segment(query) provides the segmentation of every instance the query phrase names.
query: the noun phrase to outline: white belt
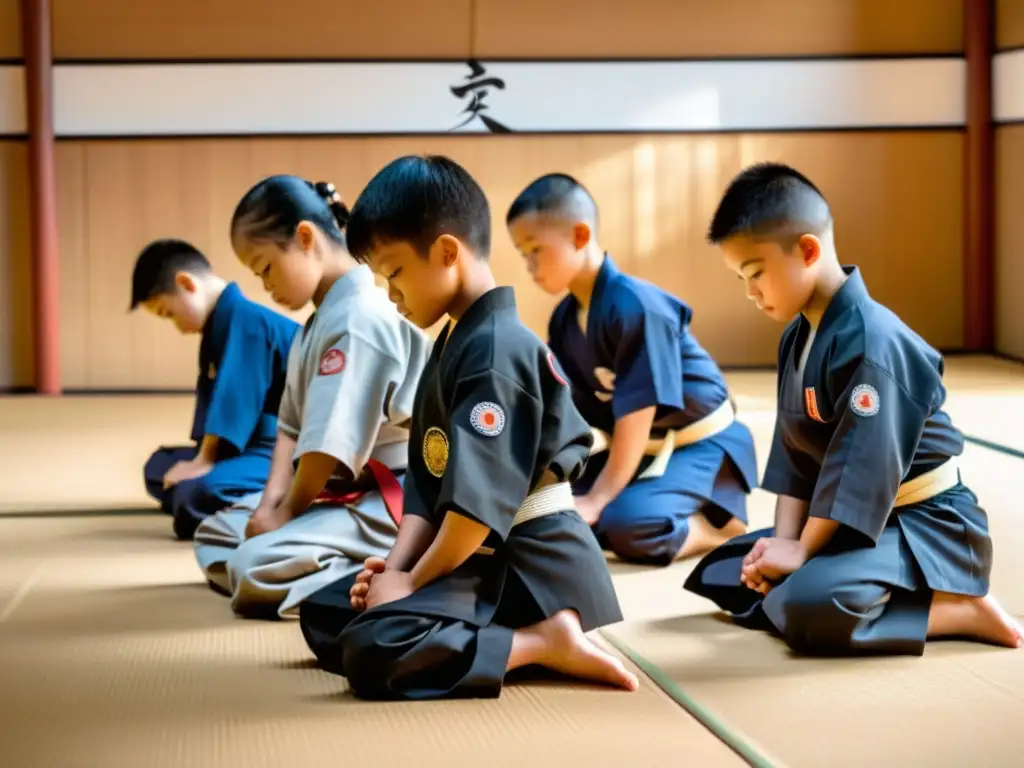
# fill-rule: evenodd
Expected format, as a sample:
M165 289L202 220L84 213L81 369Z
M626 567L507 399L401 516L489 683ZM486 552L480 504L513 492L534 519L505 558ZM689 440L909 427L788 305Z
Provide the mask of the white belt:
M959 463L956 458L951 458L939 466L900 485L897 494L894 504L894 508L906 506L928 500L954 487L960 482Z
M649 439L643 454L656 457L647 468L639 475L638 480L663 476L673 452L678 448L690 445L720 433L732 425L735 420L735 412L731 400L727 400L714 411L703 418L683 428L669 431L664 438ZM591 455L608 450L610 443L610 437L602 431L592 428L594 440Z
M522 503L513 520L512 528L535 519L565 511L576 509L571 486L567 481L550 485L526 497ZM490 547L480 546L474 554L481 555L493 555L495 550Z

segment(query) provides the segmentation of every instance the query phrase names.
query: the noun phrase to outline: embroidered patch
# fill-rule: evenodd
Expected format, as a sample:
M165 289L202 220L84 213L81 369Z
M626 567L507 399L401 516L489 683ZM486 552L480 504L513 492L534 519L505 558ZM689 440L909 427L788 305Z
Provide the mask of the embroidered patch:
M449 453L449 443L447 437L443 431L436 427L431 427L425 433L422 446L422 454L424 462L429 472L436 477L442 477L446 469Z
M851 406L855 413L861 416L868 417L877 414L880 406L879 395L876 389L872 386L868 384L861 384L854 388L851 397Z
M216 375L216 368L214 364L210 363L207 374L209 379L211 380L215 379Z
M475 405L470 414L470 422L474 429L485 436L494 437L502 433L505 423L505 414L500 406L492 402L482 402Z
M333 348L325 352L321 359L319 366L319 374L325 376L339 373L344 370L346 358L343 351Z
M559 373L553 353L548 352L547 357L547 361L551 372L556 381L563 386L567 386L568 384L564 377Z
M807 387L805 390L805 404L807 415L811 417L812 419L821 423L825 423L821 416L817 405L815 387Z

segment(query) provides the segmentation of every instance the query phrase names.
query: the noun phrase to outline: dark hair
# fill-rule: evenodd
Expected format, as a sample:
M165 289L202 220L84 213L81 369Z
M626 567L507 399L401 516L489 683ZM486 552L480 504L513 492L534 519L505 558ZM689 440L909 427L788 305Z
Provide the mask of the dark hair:
M456 162L444 156L428 155L424 156L405 156L391 162L376 174L359 196L352 210L347 232L349 252L357 260L365 262L377 245L392 242L406 241L421 255L425 255L435 240L442 234L454 236L463 242L481 259L489 258L491 236L489 204L483 190L468 172Z
M509 208L505 222L510 225L515 219L530 213L552 214L575 220L597 224L598 214L596 202L584 186L572 176L560 173L555 173L542 176L532 182L522 191Z
M211 265L204 255L188 242L174 239L160 239L150 243L138 256L133 271L130 310L136 309L138 305L158 295L176 291L175 278L177 273L183 271L195 274L205 274L212 271Z
M270 241L284 246L293 238L300 222L308 221L316 225L332 240L340 245L345 246L345 231L349 218L349 211L333 185L327 182L311 182L292 175L276 175L262 180L249 190L237 205L231 221L231 236L233 241L238 235L257 241Z
M832 220L828 204L820 190L805 176L789 166L778 163L760 163L748 167L734 178L724 194L712 219L707 236L708 243L716 244L735 236L749 236L787 241L808 233L820 236L831 226Z

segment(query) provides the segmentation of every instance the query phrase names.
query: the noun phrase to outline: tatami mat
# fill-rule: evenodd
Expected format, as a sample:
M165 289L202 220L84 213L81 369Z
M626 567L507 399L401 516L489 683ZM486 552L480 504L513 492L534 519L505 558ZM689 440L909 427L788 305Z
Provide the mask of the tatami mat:
M233 619L226 600L202 584L188 545L169 540L168 520L161 516L0 519L0 669L0 764L25 767L117 766L234 767L354 764L373 766L538 766L655 764L670 755L711 768L743 765L742 761L647 679L635 695L561 681L522 682L507 688L500 700L386 704L359 702L346 691L345 680L316 669L295 622L261 622Z
M660 572L641 571L619 566L619 592L628 596L632 620L607 630L657 667L734 732L782 764L797 768L828 766L968 766L1016 766L1024 764L1024 748L1018 738L1024 703L1024 650L1012 651L958 641L931 642L922 658L810 659L793 656L782 642L767 635L740 629L716 612L713 604L681 590L692 564L681 564ZM1024 471L1023 461L970 445L962 462L963 471L988 511L995 544L993 592L1011 613L1024 617L1024 588L1019 553L1024 550L1024 515L1009 479Z
M377 766L651 765L672 762L709 767L741 765L741 759L644 676L641 691L633 696L566 682L523 682L508 687L500 700L386 704L359 702L346 693L344 680L315 669L295 624L235 620L225 600L203 586L188 545L171 540L169 519L153 511L142 486L141 464L157 444L182 442L190 422L190 397L0 398L0 455L5 467L0 506L0 765L34 766L284 766L357 762ZM776 639L736 628L711 613L713 606L681 589L692 561L654 570L612 561L611 566L626 620L609 631L681 685L687 696L782 766L1021 765L1017 736L1024 688L1024 654L957 642L933 644L921 659L812 660L795 658ZM1024 450L1024 367L969 357L948 361L949 410L967 434ZM1024 519L1013 481L1024 469L1023 460L972 444L963 461L965 475L989 511L996 546L995 591L1011 611L1024 613L1019 552L1024 551ZM763 468L774 422L774 374L760 372L728 374L744 419L754 431ZM759 490L751 498L751 525L770 525L775 499Z

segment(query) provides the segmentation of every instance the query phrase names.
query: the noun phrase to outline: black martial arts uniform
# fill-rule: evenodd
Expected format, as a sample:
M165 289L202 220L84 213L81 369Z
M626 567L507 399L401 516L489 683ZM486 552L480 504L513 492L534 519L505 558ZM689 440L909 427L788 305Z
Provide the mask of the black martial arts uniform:
M858 268L843 267L849 277L824 312L802 371L797 366L811 328L802 315L785 330L779 348L778 413L774 441L762 485L768 491L809 502L809 517L839 521L836 535L819 553L763 596L739 584L741 564L756 538L775 535L771 528L737 537L707 555L686 582L686 589L711 599L746 625L777 631L795 651L826 654L923 654L933 590L978 597L987 594L993 555L986 514L972 492L960 482L956 459L963 451L963 438L942 408L945 398L942 357L896 316L869 296Z
M454 327L440 334L420 381L413 412L403 514L424 517L437 530L450 510L485 524L491 531L482 548L453 572L403 598L354 615L348 604L349 578L309 598L299 610L305 636L324 667L345 675L356 694L368 698L497 697L500 693L515 629L531 625L565 609L576 609L585 632L622 619L606 562L590 529L574 509L570 483L581 475L593 440L589 428L572 403L571 394L551 352L518 318L512 289L499 286L478 299Z

